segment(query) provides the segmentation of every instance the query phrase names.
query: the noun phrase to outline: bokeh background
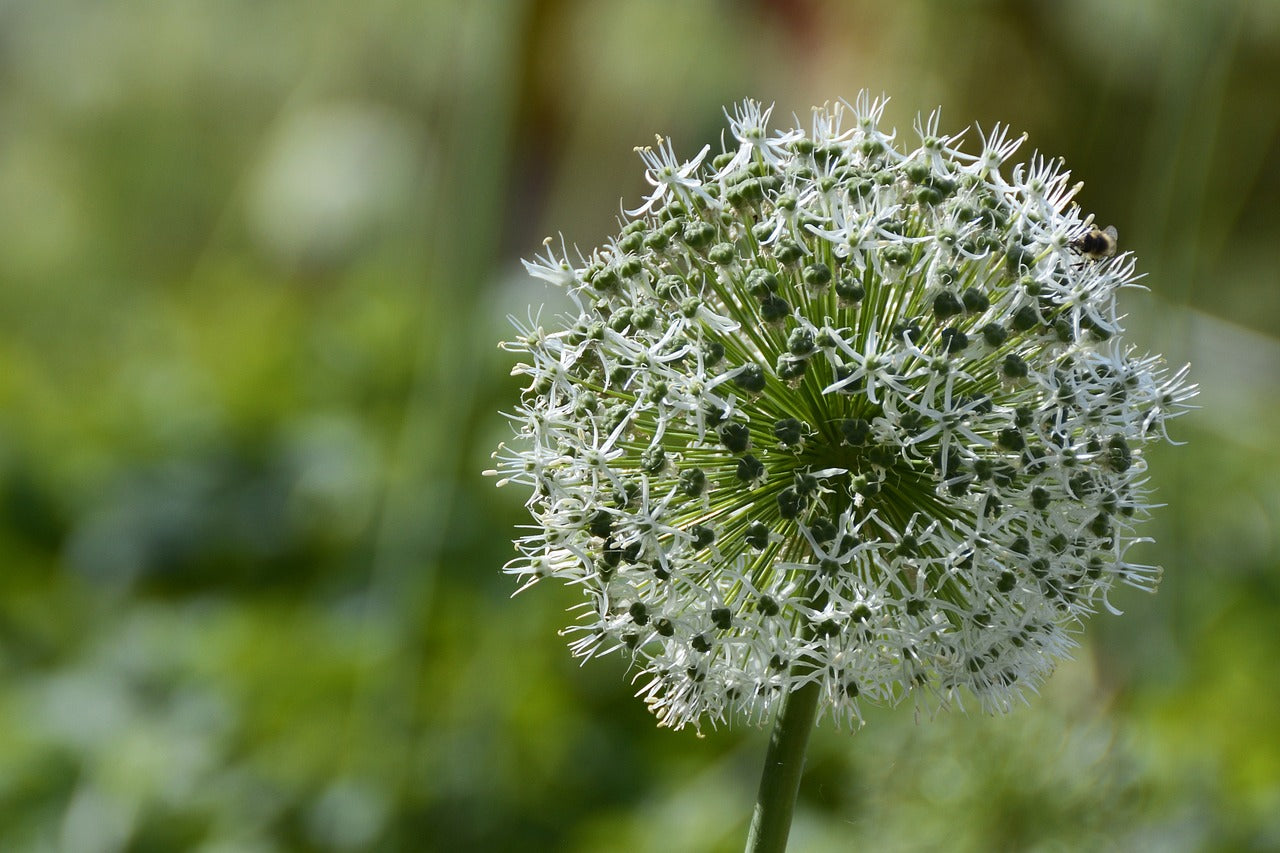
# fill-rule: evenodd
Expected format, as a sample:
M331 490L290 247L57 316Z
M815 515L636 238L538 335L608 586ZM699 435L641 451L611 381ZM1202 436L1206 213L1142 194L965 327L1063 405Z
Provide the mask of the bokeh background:
M645 187L633 147L669 133L685 157L721 134L724 106L747 96L775 102L781 118L865 89L892 96L888 115L908 136L914 113L942 104L944 129L1004 120L1087 182L1080 201L1137 253L1151 291L1127 296L1133 341L1193 366L1204 407L1174 424L1185 445L1153 452L1152 481L1161 502L1140 558L1167 568L1157 597L1125 589L1113 598L1127 615L1095 617L1075 658L1008 717L876 711L859 733L818 730L792 836L794 851L1280 850L1280 123L1280 4L1273 0L971 0L967 2L444 0L12 0L0 3L0 849L7 851L729 851L741 848L767 734L753 728L660 732L635 698L622 660L575 665L556 634L575 593L543 585L516 598L501 571L524 496L481 477L517 388L497 343L507 315L550 297L517 264L553 232L588 249L615 231L620 199L634 206Z

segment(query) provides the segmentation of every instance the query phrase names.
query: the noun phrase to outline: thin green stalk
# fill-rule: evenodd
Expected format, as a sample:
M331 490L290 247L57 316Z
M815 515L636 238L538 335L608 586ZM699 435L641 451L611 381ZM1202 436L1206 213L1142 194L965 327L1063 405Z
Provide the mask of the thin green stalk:
M768 748L746 846L746 853L783 853L786 848L794 807L803 770L807 743L816 719L820 689L818 683L810 682L788 694L782 702Z

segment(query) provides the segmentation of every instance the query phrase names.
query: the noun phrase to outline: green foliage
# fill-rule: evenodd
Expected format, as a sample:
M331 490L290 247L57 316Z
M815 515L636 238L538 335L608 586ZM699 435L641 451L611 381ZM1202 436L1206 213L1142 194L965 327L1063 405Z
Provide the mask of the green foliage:
M1030 145L1070 161L1091 209L1110 211L1124 248L1136 248L1165 322L1144 331L1152 348L1194 359L1205 408L1174 429L1191 446L1160 456L1150 559L1168 571L1158 597L1119 592L1125 619L1094 618L1079 658L1010 719L882 713L857 734L818 730L793 832L795 850L1274 849L1280 842L1277 641L1280 606L1280 459L1270 427L1280 415L1275 340L1204 322L1187 304L1258 330L1277 328L1275 162L1277 31L1272 4L1086 4L1084 10L993 4L760 4L737 16L715 3L606 4L348 4L256 3L36 3L0 5L0 582L0 848L7 851L734 850L742 846L765 736L754 729L675 734L655 729L619 661L578 669L555 633L574 592L548 589L515 604L500 572L521 507L479 475L505 428L494 413L515 391L497 351L502 315L539 298L505 281L552 221L583 247L614 231L618 194L633 206L644 191L628 152L661 126L678 139L706 139L719 128L681 126L747 94L778 102L781 115L867 87L893 92L892 122L907 129L916 105L945 103L948 121L1001 119L1031 131Z

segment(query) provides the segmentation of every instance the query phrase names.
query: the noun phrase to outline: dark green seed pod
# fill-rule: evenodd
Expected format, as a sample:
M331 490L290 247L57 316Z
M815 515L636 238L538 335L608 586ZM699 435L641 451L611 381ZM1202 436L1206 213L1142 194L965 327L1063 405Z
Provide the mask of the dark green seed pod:
M1024 305L1015 312L1010 322L1010 326L1014 331L1021 332L1029 331L1039 325L1040 319L1035 307L1030 305Z
M834 540L838 532L834 523L829 519L820 517L813 522L808 529L815 542L824 543Z
M983 338L986 344L991 347L998 347L1004 343L1008 336L1006 329L1000 325L995 323L991 323L982 327L981 332Z
M642 272L643 268L641 260L633 255L629 255L621 259L618 264L618 272L621 277L629 279L636 277Z
M778 358L775 367L775 372L780 380L787 381L796 380L803 376L806 370L807 365L807 361L803 359L798 359L783 355Z
M787 266L791 266L799 262L804 257L805 251L799 244L789 241L779 241L775 246L772 253L779 263Z
M602 538L608 538L612 530L613 517L608 511L600 510L592 518L588 528L590 533L594 536Z
M980 290L971 286L963 292L961 299L963 305L966 312L971 313L980 313L987 310L990 306L990 302L987 296Z
M734 384L746 392L754 394L759 393L765 389L766 381L764 369L759 364L749 363L743 367L733 380Z
M922 330L919 321L914 318L908 318L895 324L893 328L893 337L898 340L903 341L909 340L915 343L920 341L922 337Z
M645 234L641 231L634 231L630 233L624 233L618 241L618 248L625 253L635 253L641 248L644 242Z
M723 345L717 341L712 340L705 343L702 350L704 364L708 367L712 367L720 363L723 359L725 355L725 350Z
M786 418L775 423L773 427L773 433L780 443L787 447L793 447L799 445L803 439L804 427L800 421L794 418Z
M750 446L750 432L748 426L741 422L728 422L718 427L718 434L721 442L731 453L738 454L744 453Z
M764 478L766 471L764 465L757 458L750 454L745 454L738 462L736 473L737 479L745 483L750 483Z
M666 465L666 450L660 446L654 446L647 449L641 456L641 467L647 473L656 474L662 471Z
M859 447L866 445L870 437L871 425L867 420L858 418L842 420L840 427L842 436L845 443L852 446Z
M796 489L791 486L778 493L777 502L780 514L783 519L794 520L802 513L807 503L806 499L798 493Z
M969 346L969 340L966 334L957 328L951 327L943 330L940 334L940 338L944 351L949 354L956 354L961 352Z
M934 296L932 304L933 313L939 320L946 320L961 313L964 309L963 304L953 291L943 290Z
M708 259L719 266L727 266L733 263L737 256L737 251L733 244L727 243L719 243L712 247L708 252Z
M817 288L825 287L832 280L832 274L830 269L825 263L813 263L806 266L802 272L802 279L806 286Z
M770 295L763 300L761 306L761 316L766 322L777 323L789 316L791 312L791 306L786 300L776 295Z
M853 278L842 278L835 286L835 290L837 295L842 302L848 304L858 304L865 296L865 290L861 282Z
M767 270L761 269L756 269L748 273L744 281L747 290L758 299L763 299L777 292L779 288L779 282L776 276Z
M705 491L707 479L703 469L695 467L681 471L678 478L678 486L681 493L689 497L698 497Z
M787 346L790 353L797 356L808 355L816 350L816 336L812 330L804 327L794 329L788 339Z
M716 236L715 228L706 222L691 222L684 228L682 237L685 243L695 250L701 250L711 246Z
M649 620L649 616L648 611L644 603L638 601L632 603L627 611L635 624L639 626L643 626L647 624Z
M1106 454L1106 463L1113 470L1119 472L1127 471L1132 465L1132 453L1124 436L1116 435L1109 439Z
M1027 377L1028 373L1028 366L1023 358L1017 355L1011 353L1005 357L1001 369L1003 376L1010 379L1023 379Z

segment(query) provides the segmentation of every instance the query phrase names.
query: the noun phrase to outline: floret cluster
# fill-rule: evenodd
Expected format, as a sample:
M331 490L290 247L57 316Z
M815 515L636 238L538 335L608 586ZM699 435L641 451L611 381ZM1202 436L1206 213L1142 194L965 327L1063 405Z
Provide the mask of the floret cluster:
M682 162L668 139L640 152L652 191L607 244L585 256L551 248L526 265L530 274L563 287L575 310L546 326L532 314L508 344L529 384L511 417L517 437L499 447L494 475L529 488L532 520L506 570L526 585L553 577L580 588L583 600L568 634L574 654L585 658L620 651L634 658L639 693L664 725L766 718L782 694L804 683L820 683L822 710L843 724L857 724L863 702L893 703L915 693L946 703L972 693L987 710L1002 710L1041 681L1073 643L1072 631L1117 581L1152 590L1160 572L1128 557L1148 508L1144 451L1195 393L1185 374L1125 345L1115 295L1136 281L1133 258L1084 252L1095 225L1071 200L1077 189L1060 163L1040 157L1009 165L1022 140L998 126L980 136L975 154L938 130L938 113L917 120L915 150L902 150L880 123L885 102L865 97L814 112L809 129L770 130L770 109L748 100L729 113L729 143L708 161L709 147Z

